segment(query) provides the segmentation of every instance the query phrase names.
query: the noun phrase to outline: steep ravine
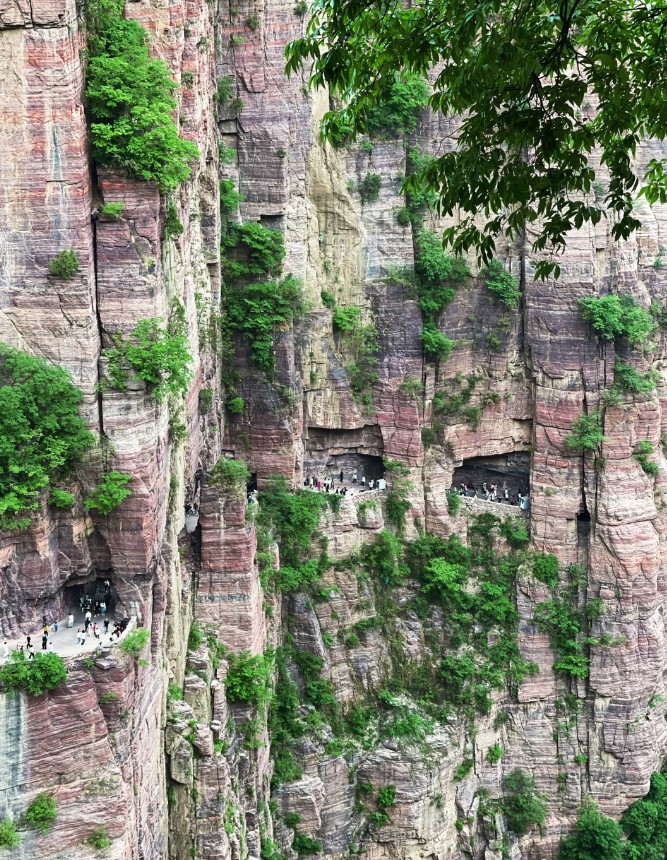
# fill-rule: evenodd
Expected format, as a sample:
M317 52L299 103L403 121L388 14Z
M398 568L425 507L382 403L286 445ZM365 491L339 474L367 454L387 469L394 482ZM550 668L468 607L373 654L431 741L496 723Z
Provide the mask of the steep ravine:
M319 142L319 123L329 99L284 76L283 45L301 34L306 20L291 3L128 3L124 14L142 22L178 84L179 128L201 153L189 179L171 197L184 231L165 237L166 199L155 186L91 164L83 98L85 33L74 0L39 0L0 9L1 106L0 139L0 339L65 367L84 394L83 415L107 440L72 477L73 511L42 505L28 530L0 532L0 630L12 640L38 628L42 615L60 618L79 587L109 577L122 615L137 616L151 634L141 659L107 648L92 661L68 658L68 683L40 697L0 695L0 817L18 818L40 791L54 794L59 813L48 837L21 828L22 844L8 858L100 857L88 840L95 827L107 828L113 860L228 860L365 853L372 859L553 856L586 797L615 819L647 790L667 751L664 630L667 464L661 447L666 335L659 328L650 354L618 347L623 360L659 376L655 392L602 401L614 378L615 351L583 320L578 297L617 290L645 307L666 303L667 206L638 207L642 228L629 243L613 244L606 222L570 236L559 282L534 283L529 241L500 248L499 259L522 285L521 306L511 311L497 303L478 276L465 276L436 323L456 345L439 364L424 360L422 314L411 282L418 230L446 226L425 210L411 225L397 215L408 203L399 191L410 149L436 154L452 122L422 111L414 133L337 149ZM409 482L403 540L417 541L423 530L481 553L466 588L476 594L506 564L521 658L539 669L509 687L499 684L477 708L451 702L451 674L437 672L442 656L456 653L451 601L425 593L423 574L390 563L384 530L398 530L386 501L401 480ZM561 587L570 589L577 612L599 599L605 611L585 628L589 675L575 680L555 671L550 639L534 621L537 604L557 597L518 553L489 521L482 537L476 515L499 513L500 505L467 502L452 516L446 492L472 459L517 473L530 489L530 551L556 555ZM317 581L301 588L280 587L280 533L258 517L241 486L216 486L211 470L224 454L245 461L263 493L276 473L298 488L310 473L364 463L370 474L388 457L407 471L390 473L390 491L368 506L358 495L324 509L307 549L320 562ZM307 308L274 334L275 374L259 372L248 340L221 327L221 293L229 288L220 235L238 218L283 231L284 271L300 278ZM139 319L182 314L194 363L190 391L177 405L159 404L140 381L121 392L102 385L114 333L130 331ZM548 806L544 827L517 836L499 809L505 777L518 767L533 777ZM132 477L132 496L107 517L85 511L83 502L104 457ZM234 700L225 678L241 653L276 655L264 701ZM359 307L359 324L377 328L377 379L354 387L363 357L360 341L333 326L335 310ZM605 439L599 456L574 452L563 443L581 413L600 409ZM75 249L81 267L72 281L48 275L48 262L63 249ZM287 731L269 700L273 686L304 726ZM221 206L219 180L230 180L243 197L237 213ZM651 441L658 475L646 475L635 455L642 440ZM381 176L377 199L360 200L369 173ZM284 754L295 778L276 779L276 759ZM480 642L481 621L465 629L463 647ZM195 505L200 519L192 534L185 529L185 509ZM99 207L123 202L122 218L106 217ZM244 408L229 411L230 379ZM519 509L502 510L518 529Z

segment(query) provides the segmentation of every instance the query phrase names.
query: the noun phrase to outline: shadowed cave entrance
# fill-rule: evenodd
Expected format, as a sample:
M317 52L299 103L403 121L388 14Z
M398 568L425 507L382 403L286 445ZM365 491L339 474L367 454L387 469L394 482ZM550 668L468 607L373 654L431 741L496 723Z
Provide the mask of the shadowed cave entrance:
M529 495L529 482L530 456L529 452L518 451L505 454L486 457L477 457L464 460L461 466L455 469L452 480L453 487L458 490L461 484L470 485L477 488L480 498L482 491L482 485L486 482L487 486L494 484L498 486L499 493L502 495L506 486L509 496ZM468 496L473 494L468 490Z
M304 462L304 477L313 477L317 479L332 477L338 480L342 469L345 482L349 482L356 469L359 481L362 475L366 477L366 482L384 477L385 470L382 458L384 448L381 435L378 427L364 427L359 429L345 430L327 430L320 428L309 428L306 443L306 452Z
M106 603L106 615L112 619L118 604L117 595L109 577L99 577L83 583L65 585L63 606L66 612L72 611L75 615L88 609L94 611L97 604Z

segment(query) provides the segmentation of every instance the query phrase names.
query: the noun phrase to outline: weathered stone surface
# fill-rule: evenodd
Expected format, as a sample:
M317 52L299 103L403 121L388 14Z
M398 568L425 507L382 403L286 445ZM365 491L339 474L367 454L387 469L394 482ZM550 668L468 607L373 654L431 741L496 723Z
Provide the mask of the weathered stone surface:
M255 529L246 519L245 492L220 493L205 477L223 451L246 460L261 489L275 472L300 485L309 468L346 453L397 459L409 468L408 540L422 527L465 540L470 517L480 511L520 517L518 509L466 499L457 517L448 515L446 498L455 468L471 458L530 451L531 548L557 554L562 569L579 564L589 576L581 602L600 597L606 612L591 628L590 679L568 688L554 670L549 638L532 623L534 609L550 592L524 572L517 591L522 655L540 668L511 699L502 692L473 740L458 721L428 737L427 751L389 741L344 756L324 752L325 739L303 738L298 754L305 776L275 792L281 813L299 811L302 831L323 841L327 854L338 857L360 844L371 860L505 856L502 816L477 818L480 786L498 799L504 774L519 766L532 773L550 803L545 835L509 840L510 857L554 855L586 795L614 817L645 791L667 748L664 694L667 465L662 452L666 335L659 333L652 354L620 352L643 373L652 368L661 374L656 392L604 408L602 392L613 383L614 346L600 345L581 316L577 298L612 289L633 295L644 307L665 301L666 271L653 265L667 247L667 206L637 207L643 228L627 243L613 244L606 221L571 235L559 282L533 283L530 244L499 244L500 259L524 282L523 312L514 314L495 303L476 277L467 278L437 323L458 346L441 366L424 363L419 305L393 269L414 265L414 235L396 220L406 147L400 140L336 150L319 142L319 121L329 106L327 93L304 94L300 76L283 77L284 44L302 33L303 19L283 0L255 8L192 1L167 4L129 3L125 11L149 29L151 50L166 60L178 83L180 129L201 151L191 179L171 196L185 232L170 242L163 236L166 201L153 186L90 164L82 92L84 39L71 1L0 4L0 262L0 338L65 366L84 393L84 415L114 446L104 466L131 473L133 495L108 517L86 515L82 504L104 465L98 452L71 480L77 503L71 513L40 506L28 531L0 535L0 631L13 638L65 612L70 586L111 578L120 616L138 615L151 633L149 667L114 650L86 670L74 661L67 686L38 699L0 697L0 815L19 816L39 790L55 793L60 814L48 841L24 834L23 857L94 856L83 842L100 823L110 831L113 858L235 860L260 857L263 842L274 838L289 852L292 833L269 816L270 742L258 711L225 701L226 660L216 670L205 646L188 656L186 641L193 617L232 652L259 654L291 633L295 644L320 657L344 711L387 684L392 635L407 661L420 662L430 653L423 623L412 613L391 629L385 618L351 637L355 624L379 617L372 588L354 565L327 570L320 584L329 600L264 595L259 582ZM301 277L309 311L275 335L276 371L272 380L259 373L240 338L233 367L220 367L216 350L221 296L219 175L235 179L242 194L241 217L284 229L286 271ZM194 362L191 388L180 405L157 404L142 381L131 379L125 392L99 387L112 337L155 315L165 321L181 305ZM321 530L334 563L361 551L387 524L378 493L343 499L339 513L325 512ZM355 304L379 332L378 379L366 404L349 387L356 346L332 330L332 312L320 301L324 289L342 306ZM397 786L391 824L370 830L358 809L351 772L374 787ZM572 453L564 442L579 414L603 408L605 441L599 458ZM468 406L482 410L477 428L462 413L434 415L433 395L475 377ZM435 154L456 130L456 120L425 114L409 144ZM81 268L70 282L48 276L49 261L65 248L76 251ZM243 414L225 415L220 372L236 371ZM357 188L369 171L383 175L379 200L361 205ZM649 478L633 456L642 439L652 442L659 475ZM233 76L233 98L216 106L216 77ZM470 775L456 785L452 773L467 755L474 761ZM100 215L100 203L124 202L121 220ZM196 532L184 532L185 504L198 506ZM218 168L220 139L237 153L233 164ZM506 749L502 761L491 767L484 753L496 741ZM649 142L637 154L639 168L663 150ZM164 702L167 681L184 690L185 702ZM576 698L577 718L561 709L567 692ZM174 441L175 417L187 427L185 444ZM507 726L492 728L499 707L511 714ZM402 607L415 595L408 586L393 595ZM211 391L211 410L199 409L199 390ZM424 226L438 230L444 223L428 213Z

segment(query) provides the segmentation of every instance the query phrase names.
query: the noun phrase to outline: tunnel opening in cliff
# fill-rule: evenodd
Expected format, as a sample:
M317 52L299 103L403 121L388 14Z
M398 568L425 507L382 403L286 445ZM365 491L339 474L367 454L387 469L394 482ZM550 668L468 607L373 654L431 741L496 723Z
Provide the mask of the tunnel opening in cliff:
M506 487L510 498L529 495L530 453L523 451L516 451L499 455L484 457L476 457L463 460L462 465L454 470L452 482L454 490L459 488L463 484L477 488L479 495L485 483L488 489L492 483L497 486L500 496L504 498L504 491Z
M96 608L103 603L105 604L107 617L112 618L118 605L118 598L110 579L106 577L96 577L86 581L66 585L64 592L64 607L66 612L80 612L89 609L97 614Z
M304 475L322 479L329 477L340 480L340 472L343 472L345 482L351 481L353 473L357 472L359 482L363 474L367 481L383 478L385 470L382 460L384 449L380 428L373 425L361 428L351 429L335 429L309 428L306 444L306 453L304 461Z

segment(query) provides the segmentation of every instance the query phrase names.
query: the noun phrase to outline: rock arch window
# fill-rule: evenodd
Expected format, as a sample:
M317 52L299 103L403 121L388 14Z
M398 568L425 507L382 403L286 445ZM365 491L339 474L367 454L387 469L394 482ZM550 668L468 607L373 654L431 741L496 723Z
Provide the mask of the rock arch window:
M530 453L522 451L493 456L464 459L460 466L454 470L452 484L454 488L459 488L461 484L478 488L479 495L484 484L488 487L492 484L497 485L499 491L502 495L506 486L510 497L526 496L530 494Z
M359 481L364 474L367 483L370 479L377 480L384 476L385 469L383 463L384 449L379 427L366 427L349 430L331 430L310 427L306 441L306 455L304 461L304 476L317 478L336 477L343 471L345 481L349 481L356 469Z

